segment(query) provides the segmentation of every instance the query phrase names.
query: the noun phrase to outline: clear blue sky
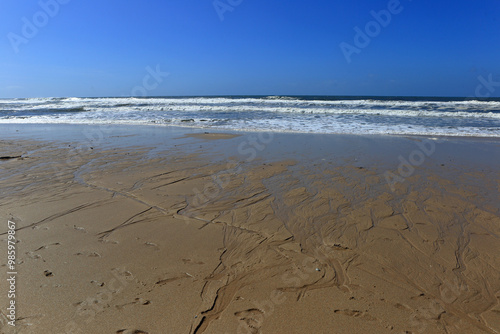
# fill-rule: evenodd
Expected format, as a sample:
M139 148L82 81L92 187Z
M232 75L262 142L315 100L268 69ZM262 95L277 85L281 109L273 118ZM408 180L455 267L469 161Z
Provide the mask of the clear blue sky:
M355 47L355 26L364 31L367 23L375 19L369 12L387 9L392 0L310 1L219 0L219 14L212 0L153 0L145 1L101 0L59 0L57 13L49 16L38 1L2 0L0 6L0 97L77 96L118 96L131 95L134 87L144 87L143 80L148 74L147 67L170 73L156 85L153 77L147 79L148 96L191 95L401 95L428 96L474 96L481 77L500 83L500 0L464 1L401 0L398 14L392 14L390 23L376 31L367 46L358 43L358 53L351 53L349 64L340 46L343 42ZM484 96L500 97L500 84L479 90ZM32 24L40 25L34 33L25 26ZM58 0L43 0L43 4Z

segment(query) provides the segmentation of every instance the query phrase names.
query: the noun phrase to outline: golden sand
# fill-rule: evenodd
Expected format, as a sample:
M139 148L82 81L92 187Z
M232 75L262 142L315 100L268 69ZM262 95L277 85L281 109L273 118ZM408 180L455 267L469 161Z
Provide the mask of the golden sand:
M368 166L356 167L348 163L308 165L292 157L283 161L217 162L203 156L173 150L150 157L146 148L97 148L82 154L53 143L25 141L5 142L1 142L2 156L14 157L0 161L1 172L0 235L2 254L6 249L6 220L16 221L18 242L17 320L15 330L6 324L6 280L0 281L2 333L330 333L500 333L500 212L473 181L485 178L481 171L469 171L460 180L445 171L422 169L391 192L382 174ZM500 178L485 182L498 191ZM2 271L6 272L6 258L1 256ZM200 135L214 140L223 137Z

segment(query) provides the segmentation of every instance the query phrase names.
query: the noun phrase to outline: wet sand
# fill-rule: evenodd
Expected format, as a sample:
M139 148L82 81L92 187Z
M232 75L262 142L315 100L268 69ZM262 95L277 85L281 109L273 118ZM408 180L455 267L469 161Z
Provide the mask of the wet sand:
M128 127L79 127L49 126L45 129L10 126L0 138L0 188L0 246L7 253L7 220L17 223L17 320L15 330L6 324L8 282L0 280L1 333L423 333L500 333L500 200L499 142L494 140L359 136L329 136L234 133L211 134L183 129ZM5 255L0 261L4 277L7 272Z

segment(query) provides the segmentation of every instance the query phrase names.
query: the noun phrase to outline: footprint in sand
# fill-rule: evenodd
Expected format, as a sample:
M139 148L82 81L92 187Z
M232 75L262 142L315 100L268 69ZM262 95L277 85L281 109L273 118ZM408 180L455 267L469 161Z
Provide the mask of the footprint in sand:
M148 300L146 300L142 298L136 298L134 304L149 305L151 302Z
M46 249L52 246L56 246L61 244L57 242L58 243L54 243L47 245L45 245L40 247L33 251L36 251L34 252L41 250Z
M42 314L35 314L33 315L26 316L24 317L20 317L16 319L16 328L20 327L26 329L30 328L30 326L36 325L40 323L40 320L46 315ZM2 325L2 317L4 317L3 313L1 314L0 315L0 325ZM17 331L14 331L14 333L17 333ZM20 333L22 331L20 330L19 330Z
M146 245L146 246L154 248L155 250L159 250L159 248L157 244L150 242L145 242L144 245Z
M411 309L408 305L404 305L399 303L396 303L394 306L399 309L406 310L411 310Z
M75 224L73 227L73 228L78 231L85 233L87 233L85 229L86 228L76 226Z
M127 306L136 305L150 305L152 301L141 298L135 298L135 301L120 305L115 305L116 308L120 310Z
M342 314L347 316L358 317L363 315L364 313L364 312L356 310L352 310L347 309L343 310L334 310L334 313L338 314Z
M29 258L37 260L37 259L41 259L43 260L41 256L37 254L36 254L33 252L28 252L26 253L25 253Z
M102 287L106 284L104 282L94 281L96 280L91 280L91 282L90 283L97 286Z
M115 277L121 280L122 279L129 281L133 280L134 278L133 274L129 271L118 268L113 268L111 271Z
M96 257L101 257L101 255L99 253L95 252L77 252L79 253L75 253L74 255L79 256Z
M337 314L341 314L346 316L355 317L362 317L366 319L366 320L373 321L377 320L377 319L373 317L366 312L361 311L357 310L346 309L342 310L336 309L338 310L334 310L334 313Z
M49 230L50 228L46 226L42 227L38 226L39 225L35 225L31 227L33 228L31 229L36 230L40 229L45 230Z
M99 239L98 241L102 243L118 244L119 244L119 242L114 240L106 239Z
M181 274L180 274L169 277L162 279L158 280L155 284L161 286L166 284L172 282L183 279L187 278L191 278L196 280L194 276L186 272Z
M257 309L249 309L244 311L236 312L235 315L244 325L246 328L248 333L255 334L261 333L261 327L263 323L264 319L264 314L261 310Z

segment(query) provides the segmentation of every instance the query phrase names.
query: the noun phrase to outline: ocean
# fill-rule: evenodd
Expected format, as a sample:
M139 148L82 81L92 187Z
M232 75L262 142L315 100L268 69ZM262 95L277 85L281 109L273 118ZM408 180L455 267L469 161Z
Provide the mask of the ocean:
M66 98L36 98L0 99L0 123L5 124L118 124L166 126L175 126L213 130L252 131L264 131L333 134L368 134L500 137L500 99L429 98L413 97L360 97L300 96L222 96L220 97L150 97Z

